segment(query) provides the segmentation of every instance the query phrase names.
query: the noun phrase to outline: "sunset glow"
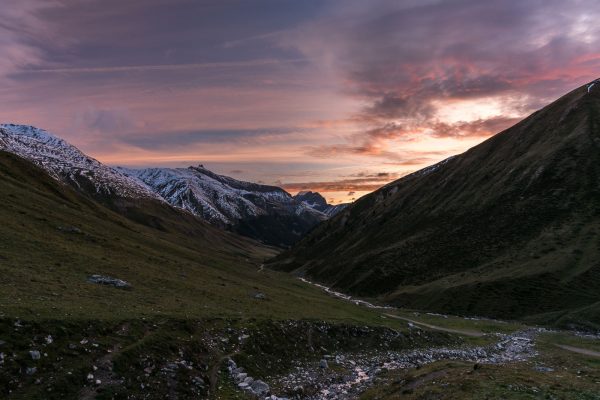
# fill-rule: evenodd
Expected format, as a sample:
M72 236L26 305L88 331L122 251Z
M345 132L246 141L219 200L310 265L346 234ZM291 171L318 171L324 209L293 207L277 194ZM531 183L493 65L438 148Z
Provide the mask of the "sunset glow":
M240 179L279 185L293 193L302 190L316 190L335 203L353 200L401 176L461 152L504 129L560 95L600 76L600 9L595 1L368 1L183 1L161 0L127 1L82 1L9 0L2 3L0 33L0 121L34 125L52 131L106 164L141 167L204 165L214 171Z

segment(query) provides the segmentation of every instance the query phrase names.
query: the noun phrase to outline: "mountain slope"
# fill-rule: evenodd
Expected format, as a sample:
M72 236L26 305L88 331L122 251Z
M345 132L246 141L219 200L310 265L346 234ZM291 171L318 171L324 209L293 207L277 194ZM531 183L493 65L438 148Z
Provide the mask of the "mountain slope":
M10 124L1 124L0 129L0 150L11 152L32 162L44 169L52 176L69 184L82 191L92 195L106 197L115 196L125 198L143 198L159 200L161 198L143 185L88 156L72 145L44 130L30 126Z
M240 181L229 177L216 174L201 166L182 168L151 168L139 170L120 168L119 171L153 190L170 204L175 207L183 209L203 218L212 224L222 227L226 227L242 234L272 245L286 247L296 242L310 230L328 217L326 214L292 197L289 193L278 187Z
M545 313L565 314L574 309L584 308L600 301L600 202L600 90L587 91L585 86L577 89L517 124L464 153L400 179L361 199L336 217L323 224L291 250L274 259L272 267L307 275L344 291L366 296L377 296L386 301L405 306L447 312L505 317L522 317ZM586 315L600 322L597 310Z
M274 254L272 249L260 246L254 241L214 227L199 219L179 220L176 213L172 224L180 225L180 229L155 229L132 221L65 185L60 184L43 170L30 162L13 154L0 151L0 284L0 307L3 318L67 320L119 320L126 318L156 317L193 318L218 317L311 318L375 320L376 314L330 297L321 291L284 274L258 268L263 261ZM122 279L131 284L130 291L91 283L87 279L96 274ZM266 298L255 298L256 293L263 293Z

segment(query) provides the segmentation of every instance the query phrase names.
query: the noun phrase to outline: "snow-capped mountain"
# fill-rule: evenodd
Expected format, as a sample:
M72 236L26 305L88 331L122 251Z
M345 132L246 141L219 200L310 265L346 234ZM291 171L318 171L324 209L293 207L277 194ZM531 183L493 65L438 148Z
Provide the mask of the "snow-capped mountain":
M300 191L297 195L293 196L296 200L301 202L313 209L320 211L328 217L332 217L341 211L345 209L348 205L347 203L339 204L338 205L328 204L325 198L321 194L317 192L307 191Z
M180 168L117 169L122 173L152 189L170 204L178 208L184 209L207 220L213 224L230 228L239 232L271 244L286 246L296 241L317 224L328 218L328 215L304 202L297 200L284 190L278 187L241 181L214 173L200 165L196 167ZM274 235L275 230L280 233Z
M269 244L286 247L297 241L315 226L332 215L330 208L296 199L284 190L278 187L245 182L213 173L202 166L185 168L153 168L136 170L121 168L111 168L88 156L67 142L44 130L25 125L3 124L0 128L0 150L11 152L43 168L50 176L114 207L121 213L127 208L124 204L140 205L139 200L158 200L166 206L184 210L204 219L210 223L262 241ZM125 203L117 199L134 200Z
M71 185L89 194L105 197L140 198L162 199L148 188L137 181L113 169L86 155L74 146L44 130L30 126L10 124L0 124L0 150L11 152L30 161L46 170L48 174L58 180Z

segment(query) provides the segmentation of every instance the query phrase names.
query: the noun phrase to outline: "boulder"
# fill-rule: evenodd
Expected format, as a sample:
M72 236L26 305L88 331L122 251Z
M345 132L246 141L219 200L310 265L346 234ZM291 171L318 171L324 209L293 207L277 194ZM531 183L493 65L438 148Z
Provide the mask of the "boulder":
M260 380L254 380L250 386L252 390L253 393L259 396L265 396L270 393L270 389L269 385L264 382Z
M107 276L99 275L95 275L88 276L87 280L88 282L98 284L111 286L122 289L131 289L131 284L123 280Z

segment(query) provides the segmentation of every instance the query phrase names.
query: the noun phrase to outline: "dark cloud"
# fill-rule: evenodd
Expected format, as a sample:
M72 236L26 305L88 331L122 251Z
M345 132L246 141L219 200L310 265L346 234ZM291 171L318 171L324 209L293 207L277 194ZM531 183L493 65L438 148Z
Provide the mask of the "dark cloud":
M347 191L362 192L375 190L390 182L392 180L384 180L362 179L350 179L330 181L301 182L297 183L281 183L280 186L289 192L296 192L308 190L319 192L342 192Z
M287 128L276 129L272 128L266 128L264 129L216 129L189 131L171 131L155 132L148 134L128 135L120 137L118 140L133 146L145 149L175 149L196 144L225 144L240 145L264 142L270 138L281 138L282 136L291 135L298 132L298 130Z
M294 183L287 183L279 182L280 186L289 191L293 192L307 190L322 192L333 192L348 191L347 197L354 196L357 192L372 191L390 182L400 178L403 174L392 172L359 172L343 179L331 181L322 181Z
M429 126L432 131L432 136L440 138L445 137L477 137L488 136L501 131L513 125L518 122L521 118L498 117L487 119L479 119L474 121L464 122L460 122L453 124L438 122Z
M89 108L78 115L76 119L88 130L105 133L125 133L132 129L135 125L135 121L126 110L106 109L97 109Z

